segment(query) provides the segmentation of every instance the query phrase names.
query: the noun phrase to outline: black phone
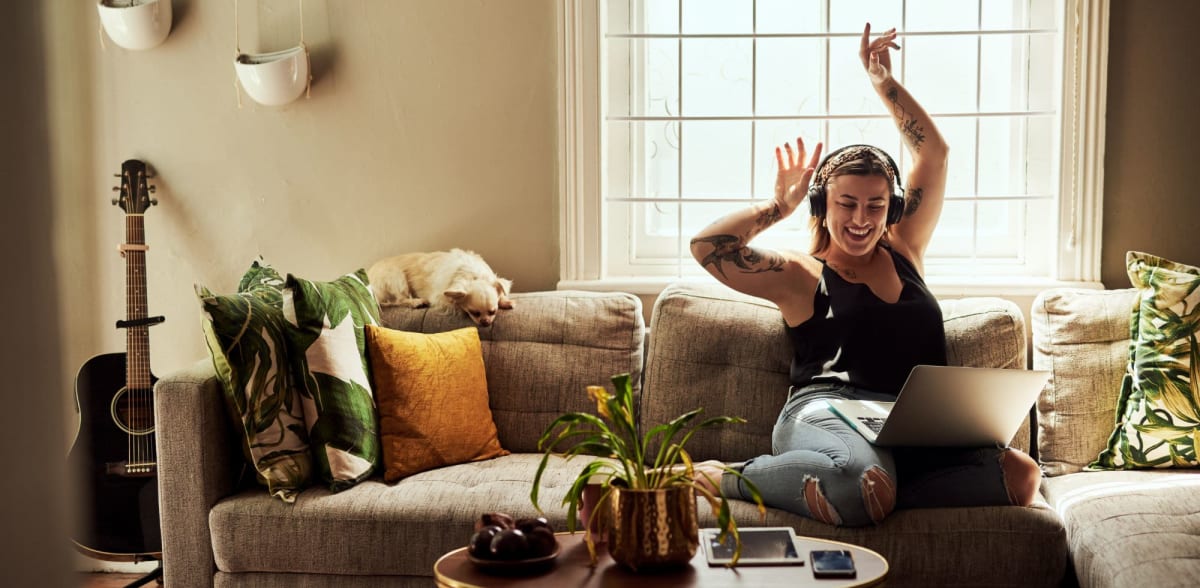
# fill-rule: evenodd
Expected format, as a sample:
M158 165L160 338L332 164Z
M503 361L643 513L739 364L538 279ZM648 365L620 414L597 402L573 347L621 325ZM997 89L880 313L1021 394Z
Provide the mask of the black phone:
M852 578L856 576L856 570L852 554L849 550L812 550L810 554L813 576L817 578Z

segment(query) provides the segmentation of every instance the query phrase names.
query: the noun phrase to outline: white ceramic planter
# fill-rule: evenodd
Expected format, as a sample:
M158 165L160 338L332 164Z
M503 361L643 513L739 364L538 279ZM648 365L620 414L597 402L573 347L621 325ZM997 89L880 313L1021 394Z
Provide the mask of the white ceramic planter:
M149 49L162 43L168 35L172 24L172 9L171 0L98 0L97 7L101 22L110 39L118 45L127 49L136 50Z
M296 47L276 52L260 54L239 54L235 59L235 69L242 87L251 98L262 105L275 106L291 103L304 92L309 82L309 61L306 47L302 44Z

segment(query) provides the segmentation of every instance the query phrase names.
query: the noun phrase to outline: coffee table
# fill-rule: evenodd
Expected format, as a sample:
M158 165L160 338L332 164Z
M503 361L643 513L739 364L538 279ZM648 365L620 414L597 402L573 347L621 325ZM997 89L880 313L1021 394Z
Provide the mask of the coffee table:
M627 570L612 560L603 544L597 544L598 564L590 567L588 551L581 532L557 534L560 552L552 567L536 575L526 576L494 575L479 569L468 560L465 547L447 553L434 564L435 584L447 588L508 587L532 588L539 587L567 588L652 586L657 587L682 586L701 588L750 587L756 588L837 587L872 586L883 582L888 572L888 563L880 554L866 548L834 541L803 537L798 542L802 553L818 549L848 549L853 552L858 576L852 579L815 579L808 561L802 566L740 566L736 568L712 567L708 565L702 549L698 549L689 566L668 572L638 574Z

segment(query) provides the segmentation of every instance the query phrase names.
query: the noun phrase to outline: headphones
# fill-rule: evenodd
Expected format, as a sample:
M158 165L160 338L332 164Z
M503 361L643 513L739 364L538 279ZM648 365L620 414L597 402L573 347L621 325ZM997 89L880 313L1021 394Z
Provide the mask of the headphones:
M820 218L826 215L828 173L844 162L859 158L864 152L885 163L892 179L888 186L894 188L888 202L887 221L888 226L898 223L901 219L904 207L903 189L900 183L899 171L894 161L886 152L873 146L861 144L856 144L843 147L828 154L822 161L813 176L814 183L810 188L806 196L809 202L811 215Z

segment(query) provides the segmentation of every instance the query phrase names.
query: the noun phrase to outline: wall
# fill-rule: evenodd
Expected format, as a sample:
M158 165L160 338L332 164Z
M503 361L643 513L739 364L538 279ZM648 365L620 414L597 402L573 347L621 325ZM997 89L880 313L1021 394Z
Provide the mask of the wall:
M331 279L394 253L461 247L478 251L519 290L551 290L558 278L555 13L553 1L490 2L479 0L428 1L304 0L304 40L311 52L314 75L310 96L282 107L263 107L235 89L235 2L174 1L174 28L165 43L148 51L130 51L98 38L95 10L66 16L82 19L81 72L92 77L81 89L89 107L77 139L62 144L62 151L91 150L72 175L87 178L64 195L74 213L63 212L62 225L72 243L63 244L62 259L71 277L63 311L69 316L67 366L77 366L93 353L125 350L124 336L112 326L125 315L125 266L115 247L124 240L123 212L108 204L123 160L138 157L155 169L158 202L145 215L149 312L167 319L151 329L152 369L158 376L206 357L193 283L203 284L218 292L233 291L244 268L259 254L282 271L313 279ZM237 17L242 52L267 52L297 45L301 18L295 0L240 1Z
M1200 173L1197 141L1200 128L1200 88L1194 68L1195 53L1188 40L1190 25L1200 20L1200 2L1189 0L1169 0L1153 2L1115 1L1110 4L1110 44L1109 48L1102 279L1107 288L1125 288L1130 286L1124 263L1126 250L1139 250L1200 267Z

